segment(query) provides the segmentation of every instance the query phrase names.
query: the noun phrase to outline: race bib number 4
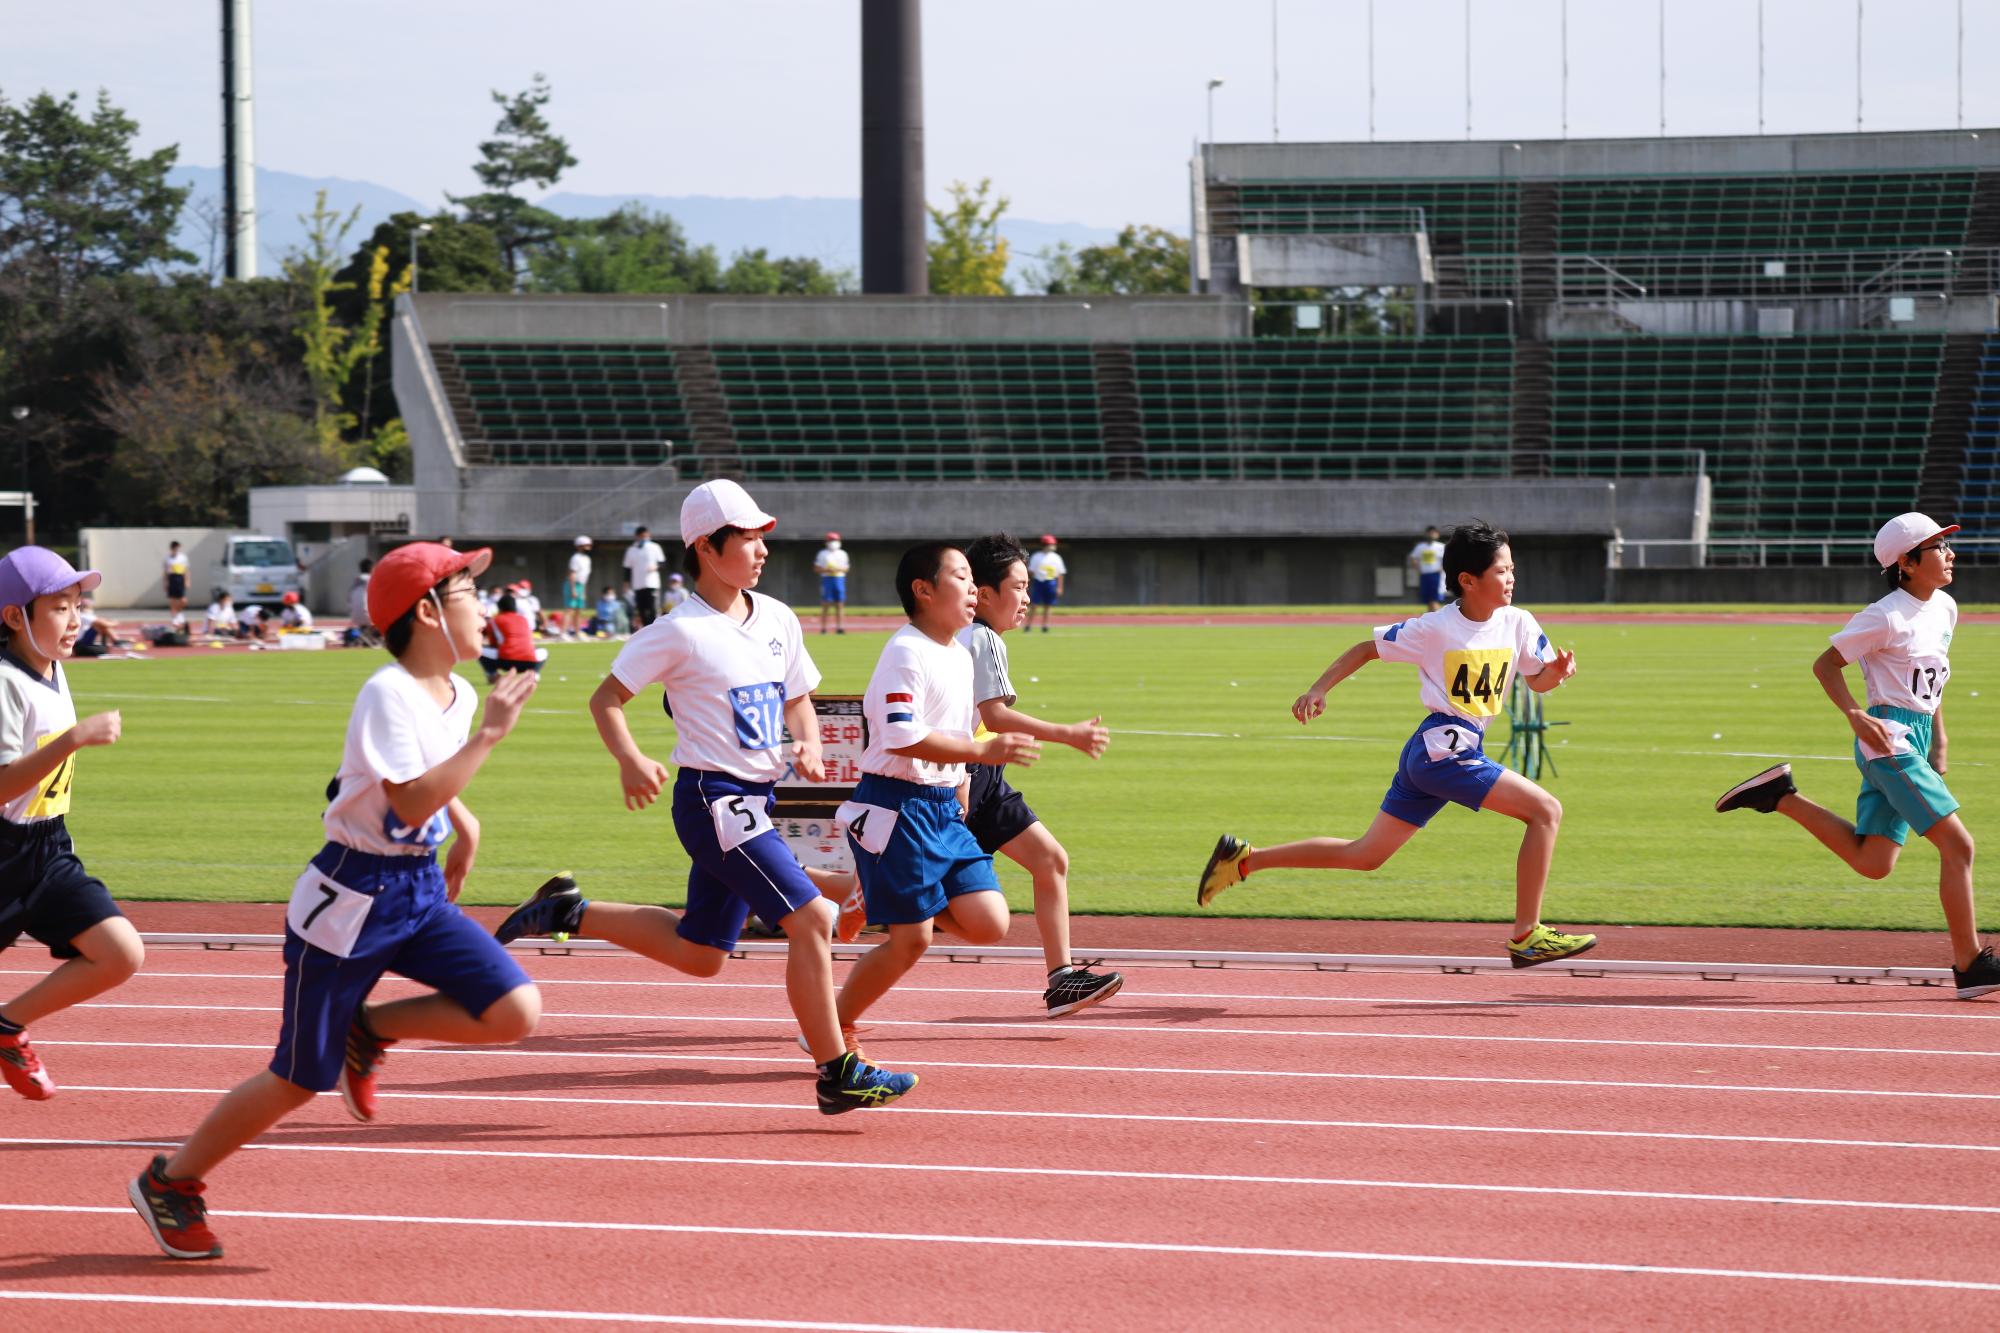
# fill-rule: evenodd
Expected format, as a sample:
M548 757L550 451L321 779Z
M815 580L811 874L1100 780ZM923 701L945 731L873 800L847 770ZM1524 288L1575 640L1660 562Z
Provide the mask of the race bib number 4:
M287 912L287 924L290 930L315 948L342 958L350 957L372 907L374 899L337 883L311 865L296 881Z
M897 810L851 801L841 804L836 817L845 827L848 837L865 851L878 856L885 852L900 814Z
M764 798L736 795L716 800L709 807L720 849L725 854L762 833L773 830Z
M1444 675L1447 691L1454 704L1463 712L1476 717L1497 716L1502 710L1513 653L1511 648L1450 650L1444 654Z

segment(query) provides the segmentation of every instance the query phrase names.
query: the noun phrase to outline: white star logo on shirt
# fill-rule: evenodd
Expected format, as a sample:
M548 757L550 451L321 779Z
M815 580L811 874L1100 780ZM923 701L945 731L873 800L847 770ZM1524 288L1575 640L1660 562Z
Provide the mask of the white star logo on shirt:
M774 656L782 656L783 649L781 641L775 638L769 641L769 645Z

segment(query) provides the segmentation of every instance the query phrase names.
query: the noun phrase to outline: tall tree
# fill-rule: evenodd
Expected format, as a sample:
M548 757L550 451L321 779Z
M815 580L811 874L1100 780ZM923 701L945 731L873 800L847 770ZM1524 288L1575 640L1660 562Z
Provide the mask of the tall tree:
M555 237L561 221L553 214L532 205L515 193L522 185L531 184L545 190L553 186L567 168L578 164L565 139L554 134L543 111L553 94L544 75L536 73L528 89L510 96L495 90L491 97L503 110L492 137L479 145L481 159L472 169L486 190L475 195L447 197L465 210L466 220L491 228L498 242L504 266L509 275L520 275L526 251Z
M1076 249L1060 243L1033 276L1033 283L1050 295L1080 294L1167 295L1188 291L1189 258L1187 239L1159 227L1141 224L1124 226L1113 243Z
M941 295L1005 295L1012 292L1005 275L1009 259L1008 241L998 233L998 221L1011 202L1004 196L990 197L990 177L969 188L963 181L951 184L952 205L948 209L926 206L937 237L928 243L931 291Z
M344 218L327 208L324 190L317 193L314 213L301 219L309 227L307 244L286 258L286 276L300 291L303 307L297 328L304 371L312 390L315 435L324 454L351 462L366 456L367 450L347 440L359 423L345 401L357 368L370 363L382 351L380 333L390 302L409 285L408 266L392 281L387 247L379 247L369 258L365 280L344 280L339 276L342 245L359 212L358 206ZM342 293L361 293L360 315L351 322L340 320L335 307Z
M672 293L720 290L722 266L713 246L691 246L681 225L670 216L630 203L601 218L563 222L555 239L530 257L528 287L536 291L587 293Z

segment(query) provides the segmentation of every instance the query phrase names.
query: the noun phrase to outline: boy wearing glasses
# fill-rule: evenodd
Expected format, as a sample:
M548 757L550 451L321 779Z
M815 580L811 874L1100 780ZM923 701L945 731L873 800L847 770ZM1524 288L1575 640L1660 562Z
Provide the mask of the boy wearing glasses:
M1951 939L1957 997L1968 1000L2000 990L2000 963L1978 937L1972 879L1974 841L1955 811L1960 807L1941 777L1947 767L1941 696L1950 673L1948 654L1958 616L1956 601L1943 589L1953 581L1954 558L1947 538L1958 530L1918 513L1904 513L1881 526L1873 547L1889 591L1854 616L1813 664L1813 674L1855 733L1855 760L1862 779L1854 824L1798 794L1788 764L1779 764L1731 788L1715 803L1718 812L1743 808L1785 814L1863 876L1879 881L1892 871L1911 830L1930 840L1941 854L1940 898ZM1858 706L1842 673L1847 665L1860 664L1868 706Z

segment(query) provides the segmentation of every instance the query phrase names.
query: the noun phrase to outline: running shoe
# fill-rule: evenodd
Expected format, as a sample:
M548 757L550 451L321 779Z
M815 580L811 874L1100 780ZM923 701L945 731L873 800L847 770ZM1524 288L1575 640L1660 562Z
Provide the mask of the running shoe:
M845 1053L850 1053L865 1061L866 1057L856 1035L862 1030L859 1026L843 1024L841 1030ZM797 1045L810 1057L812 1053L805 1034L801 1033L796 1038Z
M200 1180L169 1180L164 1173L168 1157L161 1153L153 1158L148 1167L128 1184L128 1197L163 1252L170 1258L190 1260L219 1258L224 1254L222 1245L206 1224L206 1205L202 1197L206 1185Z
M873 1109L889 1105L913 1089L919 1081L917 1075L890 1071L868 1064L857 1052L848 1051L830 1071L819 1076L816 1089L818 1105L822 1114L835 1115L858 1109Z
M38 1101L47 1100L55 1094L56 1087L23 1031L0 1036L0 1074L15 1091L25 1098Z
M1790 763L1784 763L1769 768L1729 789L1715 803L1716 812L1725 812L1737 809L1752 809L1762 813L1773 813L1782 797L1796 792Z
M572 935L579 930L588 902L581 895L575 880L566 873L551 877L507 917L495 931L495 938L504 945L524 936Z
M2000 989L2000 963L1991 947L1983 948L1966 969L1953 968L1953 975L1957 997L1963 999L1978 998Z
M857 939L867 925L867 911L864 894L857 876L855 884L841 903L835 930L835 939L842 943L850 943Z
M377 1072L386 1059L386 1050L395 1041L376 1036L364 1027L358 1014L350 1026L343 1066L337 1083L347 1109L356 1120L367 1123L375 1118Z
M1513 968L1528 967L1579 955L1592 949L1598 940L1595 935L1575 935L1562 933L1538 923L1524 940L1506 942Z
M1224 834L1218 841L1199 879L1197 901L1199 906L1208 906L1217 894L1246 877L1242 864L1251 849L1247 842L1232 835Z
M1044 995L1048 1018L1062 1017L1110 998L1122 988L1123 976L1117 972L1097 973L1088 969L1100 965L1101 959L1072 964L1051 974Z

